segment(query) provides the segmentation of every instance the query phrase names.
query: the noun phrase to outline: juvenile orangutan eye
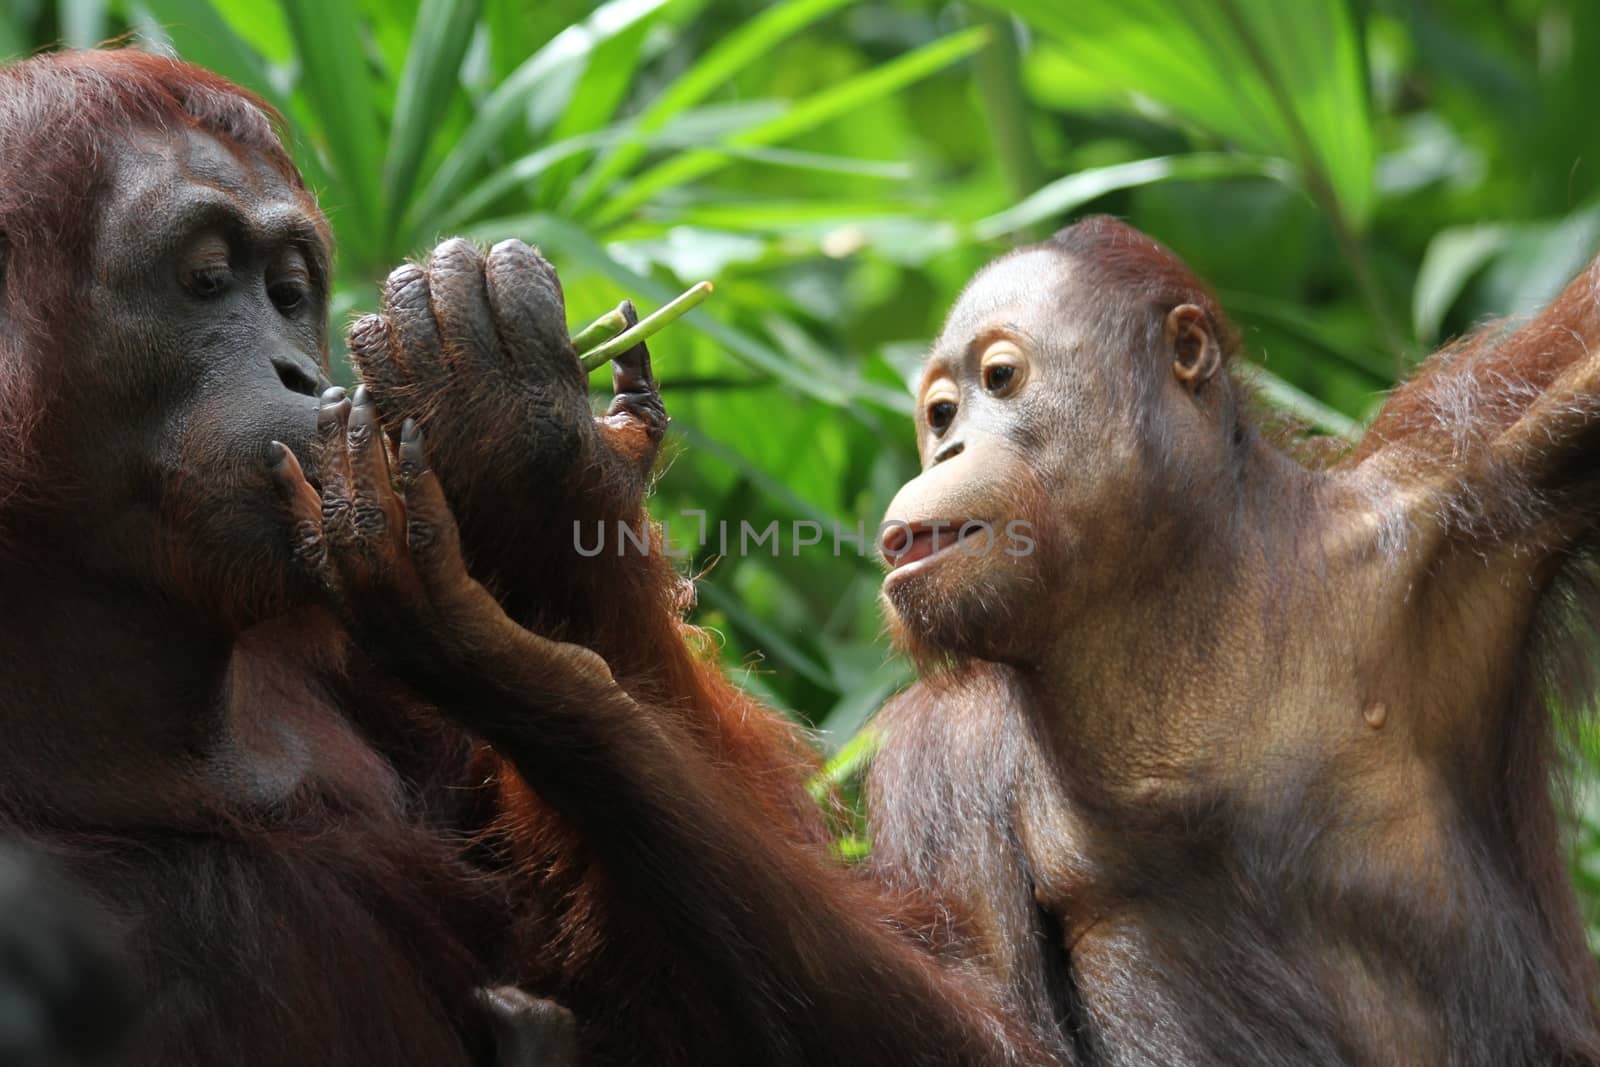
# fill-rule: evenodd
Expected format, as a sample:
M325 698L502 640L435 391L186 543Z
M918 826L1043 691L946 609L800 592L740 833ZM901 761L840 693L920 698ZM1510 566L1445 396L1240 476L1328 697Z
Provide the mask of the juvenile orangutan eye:
M928 426L935 436L942 436L952 423L958 412L959 391L954 382L947 374L941 373L924 384L923 390L924 416Z
M1008 340L994 342L984 353L981 365L981 376L984 389L993 396L1006 396L1016 391L1025 377L1028 364L1026 358L1017 345Z

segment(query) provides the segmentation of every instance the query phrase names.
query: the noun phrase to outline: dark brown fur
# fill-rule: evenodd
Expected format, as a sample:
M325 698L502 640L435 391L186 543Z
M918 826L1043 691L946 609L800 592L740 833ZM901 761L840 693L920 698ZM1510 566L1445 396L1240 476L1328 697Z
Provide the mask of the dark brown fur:
M158 538L146 570L111 584L58 549L65 529L96 551L116 486L95 483L93 456L59 475L65 451L124 413L93 408L100 389L68 338L91 337L90 354L155 381L163 403L239 361L269 400L282 399L254 350L213 341L205 364L182 370L187 353L141 347L165 315L205 316L203 301L143 306L149 322L87 322L88 263L113 189L117 149L136 142L150 159L194 131L216 139L243 165L265 159L326 233L259 100L187 64L125 51L41 57L0 70L0 238L7 253L0 355L0 587L8 602L37 605L0 637L0 717L8 736L0 822L54 855L104 904L136 961L144 1009L125 1054L133 1063L483 1063L493 1058L492 1030L473 997L479 987L512 982L574 1010L587 1063L1037 1062L1032 1034L1005 1012L982 974L929 950L945 920L833 863L805 783L816 756L794 729L732 688L681 621L685 587L661 553L573 565L569 520L594 513L644 522L642 476L619 474L600 452L576 453L577 500L506 491L496 480L526 445L573 451L590 413L511 421L537 427L540 440L480 439L478 453L439 448L462 477L463 529L477 570L521 622L599 650L630 694L626 708L590 693L498 688L487 675L423 699L379 649L352 639L284 558L307 547L301 525L242 530L255 471L214 459L209 437L183 458L184 487L204 491L154 509L168 530L216 521L248 548L205 556L177 537ZM602 447L649 458L629 427L606 422Z

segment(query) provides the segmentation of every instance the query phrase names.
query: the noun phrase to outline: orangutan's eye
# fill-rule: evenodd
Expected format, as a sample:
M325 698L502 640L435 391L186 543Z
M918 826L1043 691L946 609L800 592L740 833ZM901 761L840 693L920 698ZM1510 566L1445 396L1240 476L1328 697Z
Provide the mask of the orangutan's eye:
M226 293L232 284L231 251L227 241L219 234L209 232L200 235L184 250L179 270L179 280L187 291L195 297L204 300L213 299Z
M229 279L228 272L219 270L200 270L189 273L186 286L193 295L201 299L211 299L219 296L227 291Z
M999 397L1010 395L1018 389L1026 375L1028 363L1021 349L1014 343L1008 340L1000 340L990 345L984 353L981 363L981 378L984 389L991 395Z
M297 247L289 246L280 253L268 270L267 283L269 297L280 313L290 318L306 307L312 298L313 284L310 270L303 253Z

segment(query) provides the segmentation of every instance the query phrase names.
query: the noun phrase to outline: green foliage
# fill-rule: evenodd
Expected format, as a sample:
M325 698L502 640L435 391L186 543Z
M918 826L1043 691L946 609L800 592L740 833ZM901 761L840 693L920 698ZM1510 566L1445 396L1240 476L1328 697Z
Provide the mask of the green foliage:
M338 231L340 314L373 307L382 274L448 232L540 243L561 268L575 326L631 296L646 313L704 277L718 295L653 342L674 425L654 508L704 576L698 621L713 630L737 679L817 727L834 750L909 673L881 640L875 563L830 533L874 527L894 489L915 470L906 383L959 287L987 257L1091 210L1119 214L1172 245L1213 283L1242 328L1261 393L1324 433L1347 433L1369 418L1399 371L1485 316L1525 312L1549 298L1600 244L1600 126L1588 120L1600 50L1600 5L1586 0L1074 0L991 0L972 6L917 0L617 0L604 4L507 0L11 0L0 12L0 55L126 33L214 68L261 93L284 113L299 158ZM1580 885L1600 889L1600 814L1581 825ZM740 525L783 524L782 550L738 551ZM794 551L793 522L821 523L823 542Z

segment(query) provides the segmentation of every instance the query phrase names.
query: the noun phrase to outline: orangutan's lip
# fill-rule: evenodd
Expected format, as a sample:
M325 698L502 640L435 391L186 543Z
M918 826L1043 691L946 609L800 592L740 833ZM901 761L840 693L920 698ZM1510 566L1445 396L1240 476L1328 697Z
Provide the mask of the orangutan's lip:
M936 560L959 546L964 537L981 533L988 529L988 525L978 520L934 520L912 523L895 522L890 524L882 536L883 555L891 568L886 582L927 568Z

